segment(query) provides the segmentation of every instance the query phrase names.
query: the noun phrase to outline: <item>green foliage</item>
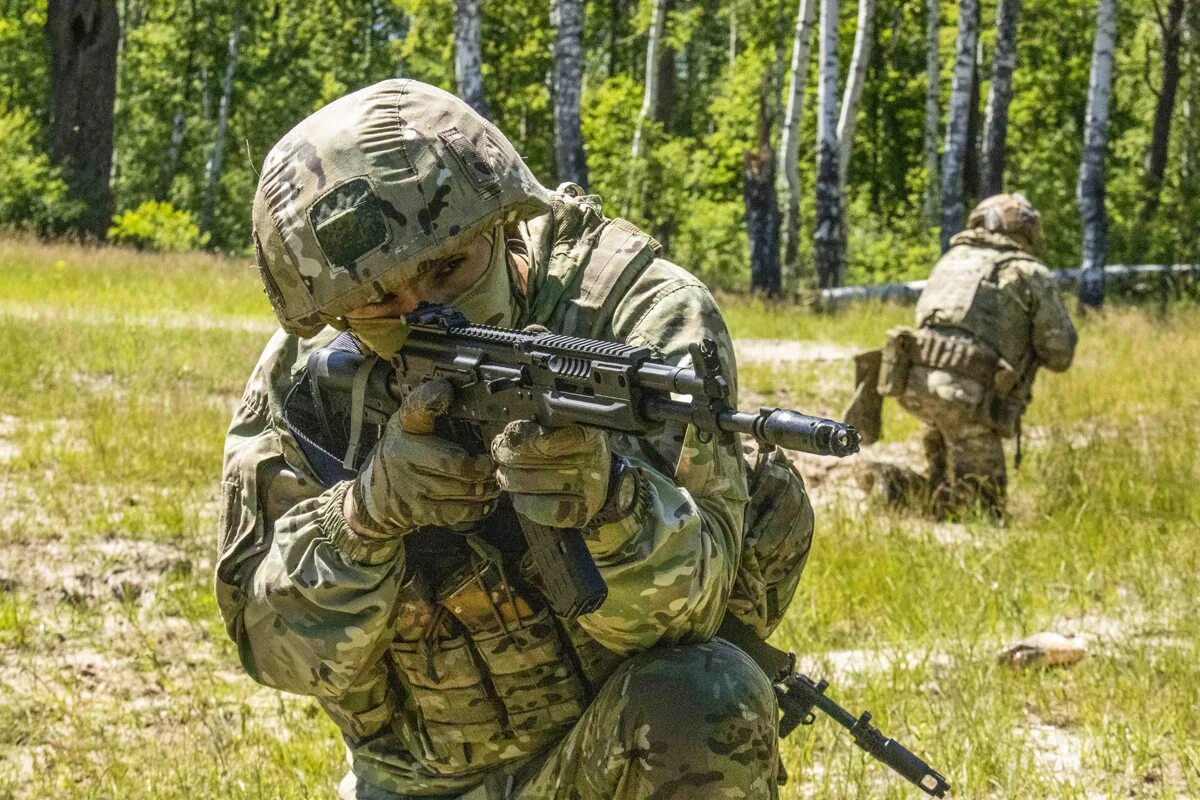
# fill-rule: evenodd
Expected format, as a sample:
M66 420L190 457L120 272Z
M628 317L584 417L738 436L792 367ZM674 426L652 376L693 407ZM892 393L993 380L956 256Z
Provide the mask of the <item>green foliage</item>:
M38 128L28 110L18 107L6 113L0 112L0 189L0 227L28 227L40 234L57 233L64 229L82 210L78 202L67 199L67 188L60 171L37 146Z
M161 251L184 252L202 247L208 242L208 234L202 234L190 213L174 208L169 202L145 201L135 209L115 215L107 236L115 243L131 245L138 249Z
M726 0L672 3L663 39L662 101L644 134L647 146L637 164L630 160L633 131L643 95L649 0L586 0L583 126L592 186L610 213L626 215L664 241L669 256L721 287L744 289L749 268L742 191L745 153L756 143L758 92L766 79L773 88L768 106L772 145L779 141L796 0ZM248 205L265 152L299 120L338 96L394 75L408 76L454 90L454 7L448 0L313 0L301 4L250 0L240 5L241 36L222 171L216 189L209 247L245 253L249 236ZM199 219L209 190L205 167L212 153L234 12L226 0L129 0L120 5L124 15L116 116L114 187L117 208L132 209L149 200L165 201ZM936 255L937 234L921 217L927 180L922 149L925 86L925 5L904 0L878 0L872 54L860 108L847 189L848 280L888 280L923 275ZM1121 3L1107 160L1111 263L1200 259L1194 220L1200 215L1200 117L1183 109L1200 107L1200 36L1185 37L1168 167L1157 213L1145 218L1144 164L1157 97L1162 51L1154 0ZM1070 267L1078 262L1081 230L1075 199L1095 14L1095 0L1026 0L1022 6L1009 133L1007 188L1025 192L1043 212L1051 266ZM546 0L486 0L482 3L483 77L492 118L546 185L556 185L551 86L554 33ZM0 117L20 133L3 146L17 175L1 177L9 195L26 199L0 206L0 217L52 234L71 209L56 205L55 175L46 162L48 66L42 46L46 0L6 0L0 20ZM815 155L817 46L814 38L800 131L801 263L810 264ZM949 96L958 3L939 0L942 111ZM994 2L982 11L979 113L986 100L995 35ZM842 3L839 47L844 73L855 33L855 3ZM1189 3L1191 29L1200 29L1200 11Z

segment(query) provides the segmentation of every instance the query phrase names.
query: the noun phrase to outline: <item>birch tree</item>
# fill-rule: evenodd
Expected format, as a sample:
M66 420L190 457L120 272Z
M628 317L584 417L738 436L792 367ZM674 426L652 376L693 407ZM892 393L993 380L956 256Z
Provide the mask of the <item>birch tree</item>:
M219 101L216 128L212 147L206 167L206 186L200 224L201 231L211 232L214 209L219 186L228 121L231 107L233 86L239 56L243 5L239 3L234 3L230 32L228 37L227 60L221 83L221 96Z
M950 237L962 230L965 221L964 180L964 167L970 143L968 133L970 122L978 33L978 0L959 0L958 8L959 14L955 64L951 87L945 147L942 163L942 213L941 244L943 252L948 249Z
M783 208L783 219L781 232L782 266L785 276L789 279L799 273L799 221L800 181L798 168L799 136L808 71L812 33L816 18L817 0L799 0L790 64L791 80L780 137L778 165L780 204Z
M1012 98L1012 81L1016 63L1017 28L1022 0L999 0L997 11L996 43L993 55L991 79L986 109L983 139L983 160L982 195L986 197L1003 192L1009 105Z
M490 116L482 75L482 42L481 35L482 23L481 0L455 0L455 23L454 27L455 47L455 75L458 94L471 108L484 117Z
M1107 219L1105 205L1105 190L1104 161L1107 143L1109 99L1111 89L1117 13L1116 0L1099 0L1090 74L1082 156L1076 194L1083 223L1083 257L1078 297L1082 305L1097 308L1104 304L1104 268L1107 246Z
M1183 18L1187 0L1170 0L1165 18L1156 2L1155 7L1158 19L1163 48L1160 84L1158 90L1151 142L1146 152L1143 183L1145 194L1140 217L1143 223L1151 221L1157 211L1168 158L1171 127L1181 71L1180 64L1180 51L1183 29Z
M642 105L636 120L632 148L632 158L636 161L642 153L642 136L645 121L651 118L658 106L659 51L661 47L665 23L667 0L653 0L650 25L647 34L645 81Z
M851 60L837 124L837 138L839 146L839 193L844 201L850 157L856 125L858 108L869 64L874 22L875 0L859 0L856 31Z
M940 168L938 146L940 115L940 0L926 0L926 27L925 34L927 83L925 97L925 118L923 144L924 158L928 179L925 195L925 216L930 226L938 224L940 213Z
M50 55L50 152L53 160L62 165L71 197L82 202L83 211L76 224L78 233L104 239L111 221L113 202L109 179L112 167L117 58L120 25L115 0L51 0L47 6L45 31Z
M819 287L828 288L841 284L843 251L842 244L842 199L839 192L838 143L837 136L838 104L838 0L820 0L820 20L817 149L817 169L815 193L815 208L814 259Z
M580 118L580 103L583 69L583 35L584 9L582 0L555 0L552 12L552 23L557 31L554 60L554 105L555 149L558 179L576 183L586 190L588 186L588 174Z

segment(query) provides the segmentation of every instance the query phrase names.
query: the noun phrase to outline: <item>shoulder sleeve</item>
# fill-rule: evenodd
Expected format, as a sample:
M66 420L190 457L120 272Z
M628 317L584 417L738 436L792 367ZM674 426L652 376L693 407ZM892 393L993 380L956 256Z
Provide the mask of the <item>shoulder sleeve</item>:
M626 456L642 476L649 495L642 514L600 529L589 543L611 593L601 609L579 620L601 643L618 652L631 652L659 644L706 640L713 635L722 618L737 567L747 495L745 468L738 442L722 446L715 438L698 435L694 429L667 429L655 436L641 438L611 436L612 448ZM689 363L688 345L707 337L717 343L723 367L731 379L732 399L736 403L735 365L731 339L711 294L698 280L668 262L658 260L649 268L618 307L612 333L630 344L649 347L671 364Z
M1042 264L1032 261L1019 261L1018 266L1022 273L1031 295L1032 316L1031 337L1032 345L1040 363L1052 371L1061 372L1069 368L1072 362L1077 342L1077 333L1064 303L1060 289L1050 272Z
M304 343L279 333L270 343L252 374L227 435L222 476L220 524L215 589L221 614L247 673L258 681L290 692L334 697L347 689L361 670L372 662L396 593L402 563L399 541L367 542L331 520L330 508L341 499L336 487L325 488L299 464L285 456L284 432L276 414L298 358L306 356Z

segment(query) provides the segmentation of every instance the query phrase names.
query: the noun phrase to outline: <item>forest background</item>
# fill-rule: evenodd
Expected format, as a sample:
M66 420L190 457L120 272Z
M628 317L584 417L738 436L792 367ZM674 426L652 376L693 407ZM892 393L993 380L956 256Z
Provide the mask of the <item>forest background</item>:
M349 91L392 76L409 76L452 90L463 87L462 36L475 25L481 93L475 101L509 137L545 184L580 168L556 156L555 45L562 9L582 5L580 121L589 190L603 197L607 213L629 217L658 235L672 258L721 288L744 289L751 283L748 225L778 226L783 205L761 190L783 176L776 163L792 90L791 53L806 3L795 0L595 0L583 3L541 0L109 0L1 0L0 34L0 225L54 235L87 232L143 247L248 252L250 204L263 156L302 117ZM951 95L969 89L961 181L966 209L989 190L996 154L985 153L984 126L997 53L997 2L1019 10L1006 155L999 155L1003 188L1024 192L1043 213L1049 265L1065 268L1081 264L1082 221L1076 198L1087 117L1090 69L1099 8L1117 6L1107 140L1102 142L1107 189L1109 263L1195 262L1200 253L1194 222L1200 215L1200 7L1197 0L1000 0L821 2L822 11L836 11L840 70L836 98L849 78L857 31L869 49L846 162L842 238L846 267L831 282L852 284L924 277L939 253L943 213L939 193ZM62 146L63 98L55 96L56 47L102 48L107 37L114 49L112 160L101 189L79 190L78 168ZM799 236L793 252L783 246L784 290L813 284L819 118L818 29L804 59L798 119ZM967 85L954 84L956 50L963 49L961 14L975 15L978 35ZM76 58L85 86L103 84L106 76ZM649 67L655 83L653 103L645 87Z

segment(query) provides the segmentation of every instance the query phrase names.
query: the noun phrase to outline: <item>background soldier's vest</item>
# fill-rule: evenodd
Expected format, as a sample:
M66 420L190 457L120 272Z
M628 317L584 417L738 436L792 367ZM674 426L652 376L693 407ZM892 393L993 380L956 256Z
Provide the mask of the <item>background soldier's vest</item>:
M916 312L917 325L922 328L953 329L966 332L1014 366L1022 361L1030 347L1031 312L1023 300L1000 286L1004 266L1018 260L1033 260L1029 255L1010 245L985 246L959 245L952 248L935 267L919 300Z

